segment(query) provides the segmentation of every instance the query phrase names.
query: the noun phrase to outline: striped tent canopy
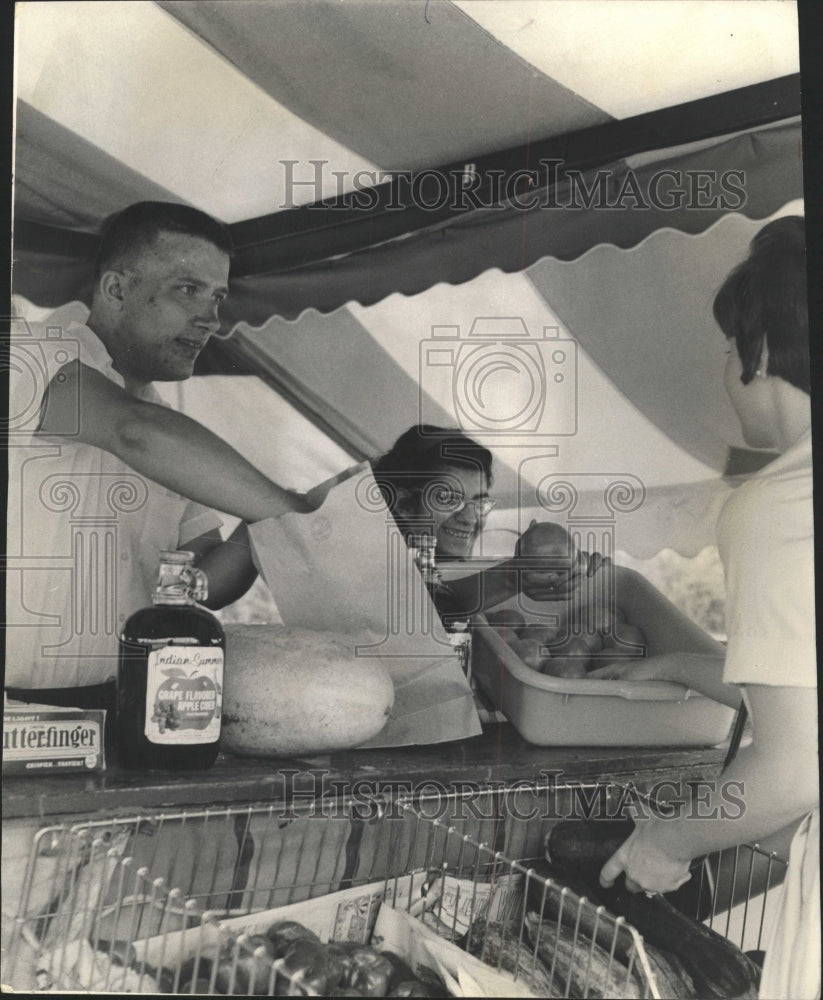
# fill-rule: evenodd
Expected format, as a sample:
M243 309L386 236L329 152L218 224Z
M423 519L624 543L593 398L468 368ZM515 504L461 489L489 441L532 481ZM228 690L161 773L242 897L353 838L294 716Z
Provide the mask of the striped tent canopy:
M17 14L14 289L22 316L84 315L98 230L105 217L139 199L164 199L192 204L229 223L237 247L222 335L210 342L194 380L167 387L170 399L220 433L283 484L304 489L359 459L380 454L413 421L460 426L494 449L500 529L547 507L555 482L570 483L577 507L618 519L618 547L644 553L669 545L693 553L709 540L727 474L763 461L746 453L720 381L724 344L710 317L712 294L766 218L803 209L796 10L792 4L613 0L237 0L20 3Z

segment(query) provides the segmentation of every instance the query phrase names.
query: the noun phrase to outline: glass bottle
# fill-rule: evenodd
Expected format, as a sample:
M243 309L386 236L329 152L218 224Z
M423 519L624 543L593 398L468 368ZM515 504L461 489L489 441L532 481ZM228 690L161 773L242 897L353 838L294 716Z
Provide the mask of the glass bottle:
M221 723L225 635L214 614L195 603L207 599L207 575L193 566L194 553L183 551L165 551L160 554L159 576L152 606L136 611L126 622L120 640L118 672L118 704L116 741L120 765L134 769L205 769L214 764L218 751Z
M471 657L472 653L470 624L469 620L454 620L447 627L449 641L454 650L461 668L461 669L471 683Z

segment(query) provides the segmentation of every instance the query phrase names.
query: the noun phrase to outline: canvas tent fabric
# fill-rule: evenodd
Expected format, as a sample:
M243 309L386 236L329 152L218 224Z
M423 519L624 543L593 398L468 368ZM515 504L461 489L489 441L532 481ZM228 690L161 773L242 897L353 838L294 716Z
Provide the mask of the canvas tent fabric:
M327 444L301 466L248 442L249 430L227 431L270 473L320 481L344 462L378 454L423 411L435 423L460 423L457 349L443 379L423 359L434 328L452 328L451 341L465 341L476 319L522 323L526 334L513 334L524 365L528 340L551 328L575 347L574 425L546 405L543 425L518 436L497 434L511 399L500 398L466 427L495 449L501 507L526 510L544 473L523 481L520 472L537 450L554 473L627 475L641 482L655 529L634 529L634 546L700 546L717 505L729 446L741 445L737 423L720 391L717 356L723 349L710 317L710 296L761 223L802 198L796 32L791 5L696 5L658 4L641 31L631 4L325 2L173 2L22 4L18 21L14 289L35 308L88 299L96 231L105 216L137 199L158 198L192 203L231 224L239 244L226 316L227 341L213 340L200 371L213 373L174 392L185 408L221 424L234 373L255 371ZM447 206L365 210L351 192L385 198L394 173L445 167L457 191L502 170L522 178L493 204L455 213ZM544 155L581 167L576 181L543 168L532 192L523 172ZM672 493L691 506L678 523L692 528L672 533ZM543 342L537 349L551 378L564 375ZM663 203L647 196L664 171ZM612 207L585 203L593 190L603 196ZM502 378L497 396L520 388ZM528 194L540 196L530 211L521 207ZM702 176L705 196L687 188Z

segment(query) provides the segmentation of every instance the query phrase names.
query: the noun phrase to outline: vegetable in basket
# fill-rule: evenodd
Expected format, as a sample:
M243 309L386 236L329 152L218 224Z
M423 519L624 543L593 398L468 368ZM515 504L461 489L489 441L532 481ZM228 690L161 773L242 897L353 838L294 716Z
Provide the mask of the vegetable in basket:
M272 994L274 983L273 969L274 947L270 939L263 935L256 934L240 940L237 945L236 952L235 979L235 992L245 995L267 996ZM219 970L218 975L222 977Z
M638 965L636 940L626 924L618 924L609 915L603 916L604 905L590 885L579 877L554 867L546 862L538 862L533 869L538 878L530 879L527 891L527 904L535 919L556 925L561 923L567 930L576 931L581 938L595 941L597 945L627 968ZM643 945L660 997L675 1000L688 1000L696 995L693 981L680 960L670 952L651 946L647 940ZM547 886L544 880L552 880Z
M495 922L490 922L486 916L481 916L472 923L468 935L467 948L470 953L492 967L508 972L530 989L535 995L549 997L557 994L552 991L552 976L540 959L536 957L525 941L519 941L513 926L507 927Z
M370 946L363 946L354 950L351 956L352 962L348 976L348 985L360 990L364 996L379 997L387 996L394 969L391 960Z
M292 921L278 921L270 926L264 934L270 940L273 946L275 958L282 958L288 948L295 940L306 939L319 943L320 939L316 934L298 922Z
M400 996L423 997L446 996L445 986L432 974L432 982L425 982L398 956L358 942L331 942L324 945L315 933L296 921L278 921L270 926L264 935L253 935L238 940L219 964L215 977L215 987L219 993L238 995L276 995L292 995L295 990L301 995L305 986L325 996L374 997ZM212 964L203 958L196 969L190 962L181 973L180 983L190 989L193 982L201 987L211 979ZM283 965L276 977L272 974L274 961L282 959Z
M583 881L587 897L601 900L612 914L623 917L643 936L647 943L676 957L693 981L697 995L703 998L732 998L756 997L760 970L741 950L712 929L681 912L665 896L630 892L618 884L611 888L603 888L597 880L603 865L621 845L632 828L631 821L580 822L559 823L549 834L547 852L552 866Z
M321 943L307 938L302 938L293 941L288 947L283 955L284 966L283 970L292 980L300 975L300 984L310 987L322 996L341 985L344 974L344 964Z

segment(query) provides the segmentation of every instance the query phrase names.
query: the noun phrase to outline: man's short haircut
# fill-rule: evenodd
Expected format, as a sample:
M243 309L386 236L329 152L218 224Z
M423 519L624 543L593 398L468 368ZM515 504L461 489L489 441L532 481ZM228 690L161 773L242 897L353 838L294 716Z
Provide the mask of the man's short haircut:
M231 257L234 251L233 243L227 227L202 211L182 204L154 201L146 201L133 204L109 219L104 226L96 256L95 275L97 279L108 269L121 266L131 258L150 248L162 233L181 234L206 240Z
M749 256L730 273L714 299L714 317L726 337L734 339L742 366L741 382L747 384L753 379L761 361L764 342L768 352L768 374L778 376L810 395L810 372L804 219L799 216L788 216L773 221L761 229L751 242Z

